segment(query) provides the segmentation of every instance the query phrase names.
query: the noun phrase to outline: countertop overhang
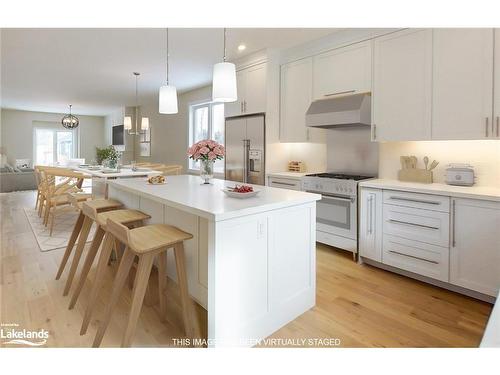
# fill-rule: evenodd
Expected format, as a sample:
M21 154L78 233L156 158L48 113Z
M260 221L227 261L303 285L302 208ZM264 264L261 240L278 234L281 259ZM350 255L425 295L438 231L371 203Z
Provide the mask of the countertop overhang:
M222 190L224 187L233 186L241 183L217 179L213 179L211 185L202 185L200 177L190 175L166 176L166 184L158 185L149 184L146 178L131 178L112 180L107 181L110 187L129 192L197 215L215 221L225 220L291 206L314 202L321 199L320 195L316 194L257 185L250 185L260 192L257 196L245 199L231 198L225 195Z

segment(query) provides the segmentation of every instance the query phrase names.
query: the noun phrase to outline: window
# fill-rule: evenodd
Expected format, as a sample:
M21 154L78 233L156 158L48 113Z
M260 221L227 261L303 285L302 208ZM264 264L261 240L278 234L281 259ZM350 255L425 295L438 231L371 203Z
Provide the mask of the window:
M45 128L35 128L35 132L34 136L35 140L34 144L35 148L34 152L35 158L35 164L44 165L48 165L63 162L74 157L74 132L69 130L60 130Z
M190 110L190 121L189 146L203 139L212 139L221 144L224 144L224 131L225 127L224 110L224 103L210 103L191 105ZM217 160L214 165L214 171L218 173L224 173L224 160ZM199 164L191 159L189 159L189 169L199 169Z

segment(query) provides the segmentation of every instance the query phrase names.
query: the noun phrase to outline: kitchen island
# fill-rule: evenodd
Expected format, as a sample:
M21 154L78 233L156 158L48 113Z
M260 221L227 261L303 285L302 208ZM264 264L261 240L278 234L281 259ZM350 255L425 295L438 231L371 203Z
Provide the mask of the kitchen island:
M163 223L173 225L192 234L194 238L185 242L189 291L192 297L208 311L208 343L209 347L230 346L252 346L271 334L315 305L316 266L315 261L316 203L321 195L262 186L253 186L260 192L256 197L241 199L227 197L221 190L227 186L234 186L234 182L214 179L212 185L202 185L199 177L186 175L168 177L165 185L151 185L143 178L109 180L109 197L119 200L127 207L140 210L152 216L149 223ZM170 251L167 259L167 273L170 278L176 280L174 256Z

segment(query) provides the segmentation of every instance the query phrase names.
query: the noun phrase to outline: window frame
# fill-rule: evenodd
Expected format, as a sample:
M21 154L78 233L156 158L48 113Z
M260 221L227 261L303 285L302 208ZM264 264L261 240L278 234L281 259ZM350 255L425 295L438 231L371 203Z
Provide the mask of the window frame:
M213 139L213 106L220 105L224 106L224 102L218 102L203 100L205 101L193 102L189 104L189 122L188 143L188 147L194 144L194 137L195 133L194 128L195 111L200 108L208 108L208 127L207 131L209 139ZM188 157L188 171L193 174L199 173L199 167L197 162L193 160ZM224 177L224 172L214 172L215 177ZM224 141L225 139L225 130L224 132Z
M67 132L71 133L72 146L71 149L71 158L75 158L77 154L78 148L77 140L78 136L78 133L76 129L71 130L67 129L62 129L56 128L49 126L35 126L33 129L33 165L40 165L37 159L37 130L43 130L52 132L53 153L53 157L52 164L55 165L59 163L57 159L57 132Z

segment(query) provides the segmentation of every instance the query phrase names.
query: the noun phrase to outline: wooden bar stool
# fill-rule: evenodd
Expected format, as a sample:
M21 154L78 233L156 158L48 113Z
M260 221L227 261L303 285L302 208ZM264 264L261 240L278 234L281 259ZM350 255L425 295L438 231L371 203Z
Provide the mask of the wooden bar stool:
M92 194L82 193L68 193L68 198L71 203L76 210L78 210L79 214L66 248L66 249L60 264L58 270L56 277L58 281L65 267L82 227L84 216L81 210L83 202L92 198Z
M135 279L130 313L121 346L129 347L137 324L153 263L154 257L158 254L159 296L162 321L166 313L166 302L164 292L166 285L166 253L169 248L174 248L178 281L180 291L184 325L187 337L194 338L193 326L194 312L188 291L183 240L192 239L192 235L170 225L160 224L149 225L133 229L129 229L125 226L108 218L107 230L122 243L126 246L113 285L112 293L107 305L106 310L93 343L93 347L99 347L111 318L112 313L117 303L129 272L133 264L135 256L139 257L138 267Z
M87 205L83 209L85 215L90 217L96 222L97 226L96 232L84 262L78 281L77 286L70 301L69 310L74 307L84 285L101 243L106 231L107 220L110 219L127 226L143 226L143 221L150 218L150 216L139 211L130 209L121 209L100 213L93 207ZM107 265L111 251L110 243L109 242L105 245L107 250L102 249L107 254L106 261Z
M72 261L68 277L63 294L64 297L69 293L70 288L78 267L79 262L85 246L92 225L96 218L92 216L94 212L103 212L117 209L123 206L120 201L109 199L95 199L97 200L88 201L83 203L81 212L82 212L84 216L75 252Z

